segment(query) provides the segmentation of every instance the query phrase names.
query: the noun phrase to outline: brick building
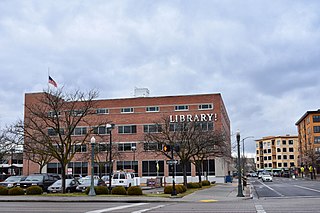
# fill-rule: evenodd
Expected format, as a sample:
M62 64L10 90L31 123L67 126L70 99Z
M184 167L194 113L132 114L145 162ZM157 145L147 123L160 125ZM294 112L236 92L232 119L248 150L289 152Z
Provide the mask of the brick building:
M298 146L298 136L293 136L287 135L285 136L272 136L264 137L261 139L256 140L256 165L257 169L276 170L274 171L281 170L287 170L298 166L298 159L299 155Z
M96 109L95 118L105 118L115 124L115 128L112 131L112 143L117 146L117 156L113 157L113 166L114 170L127 169L133 169L138 177L142 177L142 182L148 178L159 176L170 177L169 167L166 163L168 159L164 155L155 153L150 145L145 143L145 134L154 130L154 126L155 122L159 122L164 117L168 117L172 123L185 120L196 120L204 122L210 128L221 131L227 136L225 142L227 147L231 147L230 136L230 123L226 109L222 99L221 94L210 94L188 95L153 97L148 97L148 93L143 93L141 97L113 99L95 100ZM202 174L208 175L209 179L224 182L224 176L228 174L231 152L229 156L216 158L210 158L204 161ZM68 169L72 174L85 176L91 173L89 158L79 157L75 156L73 161L68 164ZM24 160L24 175L39 171L39 166L29 160ZM29 93L25 95L25 105L35 105L37 98L44 93ZM43 172L47 172L60 173L61 169L59 164L53 161L45 167ZM109 135L106 130L105 137L96 137L96 142L102 150L109 144ZM103 167L96 165L94 170L95 174L108 174L109 168L108 159L105 159L106 163ZM89 140L87 145L78 148L79 152L79 156L90 156L89 147ZM196 178L196 173L194 165L190 163L187 167L187 172L188 178ZM88 127L84 125L77 127L74 138L81 137L81 131L85 132ZM176 169L178 177L182 175L182 171L177 164Z
M318 173L320 170L319 163L320 165L320 112L320 108L319 110L311 111L307 111L296 123L296 124L298 131L299 148L300 152L299 165L308 166L312 165L317 168Z

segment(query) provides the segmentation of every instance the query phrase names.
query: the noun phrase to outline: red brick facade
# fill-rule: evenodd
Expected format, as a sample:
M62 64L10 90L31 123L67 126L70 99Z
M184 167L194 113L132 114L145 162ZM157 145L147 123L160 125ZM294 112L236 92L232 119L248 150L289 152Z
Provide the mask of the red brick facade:
M144 150L144 144L145 138L144 125L160 122L165 117L171 117L172 121L183 119L212 121L215 129L224 132L227 137L226 145L230 147L230 123L227 112L220 94L202 94L198 95L190 95L155 97L143 97L116 99L95 100L97 108L107 109L109 113L92 115L91 119L101 120L106 119L115 125L115 129L112 130L112 142L115 144L123 144L125 151L119 151L118 159L114 159L113 166L114 169L119 168L118 161L122 161L129 168L130 161L132 168L137 169L136 173L140 176L152 176L153 172L144 171L148 164L146 162L150 161L150 167L154 166L152 161L161 161L161 167L163 167L162 175L168 176L168 167L166 163L167 158L163 155ZM223 176L227 174L228 169L228 160L222 158L214 163L215 170L219 170L219 172L215 171L215 176ZM35 172L39 172L39 166L27 160L24 160L24 174L29 174ZM41 93L25 94L25 105L35 104L36 99ZM137 132L130 134L119 134L119 127L134 125ZM104 137L96 138L96 143L109 143L109 134ZM74 162L83 161L88 161L83 158L83 155L90 156L89 147L87 153L83 153L80 158L76 156ZM83 175L90 174L90 162L87 163L88 169L82 170ZM128 144L133 143L136 147L136 151L128 150ZM125 108L132 108L134 112L120 112ZM191 165L191 176L195 176L195 170L193 165ZM176 106L180 106L183 110L176 110ZM151 111L147 111L147 107L151 107ZM47 171L55 171L48 168ZM188 106L186 110L182 108ZM202 105L204 109L200 109Z

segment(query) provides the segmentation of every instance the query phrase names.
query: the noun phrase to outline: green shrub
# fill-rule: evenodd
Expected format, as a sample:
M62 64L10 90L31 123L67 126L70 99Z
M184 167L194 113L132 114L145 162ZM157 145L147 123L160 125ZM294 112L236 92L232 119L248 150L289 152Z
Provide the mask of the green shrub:
M142 194L142 189L138 186L132 186L130 187L129 187L127 191L128 195L142 195L143 193Z
M126 195L127 194L126 189L122 186L117 186L113 188L111 192L112 194L121 195Z
M8 195L8 188L3 186L0 186L0 195Z
M202 186L210 186L210 181L206 180L204 180L200 183L202 183Z
M187 188L183 185L179 185L181 184L175 186L176 188L176 192L178 193L182 193L186 192Z
M8 190L8 195L24 195L25 193L23 189L19 187L15 187Z
M26 194L29 195L41 195L43 193L43 189L39 186L31 186L26 189Z
M171 194L173 189L173 187L171 186L166 186L164 189L164 194Z
M96 195L102 195L109 194L109 191L107 187L105 186L96 186L94 187Z
M187 183L187 188L201 188L202 187L201 183L191 182L192 183Z

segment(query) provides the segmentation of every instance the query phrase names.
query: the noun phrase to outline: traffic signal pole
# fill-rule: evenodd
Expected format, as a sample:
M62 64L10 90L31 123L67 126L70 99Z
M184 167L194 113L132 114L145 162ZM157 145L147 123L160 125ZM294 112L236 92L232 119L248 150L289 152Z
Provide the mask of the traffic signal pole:
M173 175L172 173L173 185L171 196L175 196L177 195L175 185L175 164L173 163L174 161L174 155L173 150L174 152L174 148L172 145L171 150L171 158L172 162L171 167L172 165L172 169Z

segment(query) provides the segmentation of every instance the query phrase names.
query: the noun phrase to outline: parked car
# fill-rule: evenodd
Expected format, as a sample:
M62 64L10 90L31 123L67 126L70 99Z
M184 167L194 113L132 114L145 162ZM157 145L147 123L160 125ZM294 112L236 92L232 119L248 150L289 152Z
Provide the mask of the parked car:
M81 184L76 187L76 191L83 192L87 189L86 188L90 187L91 185L91 179L85 178L83 178ZM106 186L105 182L101 179L94 179L94 186Z
M41 187L44 190L42 191L47 191L48 187L54 183L56 181L60 179L60 176L57 174L45 173L39 174L41 173L37 173L35 174L29 175L25 180L20 182L21 183L17 183L17 186L19 186L24 189L28 188L28 187L36 185Z
M17 184L26 179L27 176L11 176L9 177L2 182L0 182L0 186L4 186L8 188L11 188L16 186Z
M134 173L129 172L117 171L119 172L115 172L112 176L111 183L111 187L122 186L126 188L127 188L134 185Z
M272 182L272 177L270 173L263 173L261 177L262 181L264 182L269 181L267 182Z
M77 180L73 179L67 179L65 180L65 184L66 192L68 193L75 192L77 187L79 184L79 182ZM48 192L51 193L61 193L62 191L62 179L58 180L48 187Z
M105 175L107 176L102 176L101 178L105 183L108 187L109 185L109 176Z

